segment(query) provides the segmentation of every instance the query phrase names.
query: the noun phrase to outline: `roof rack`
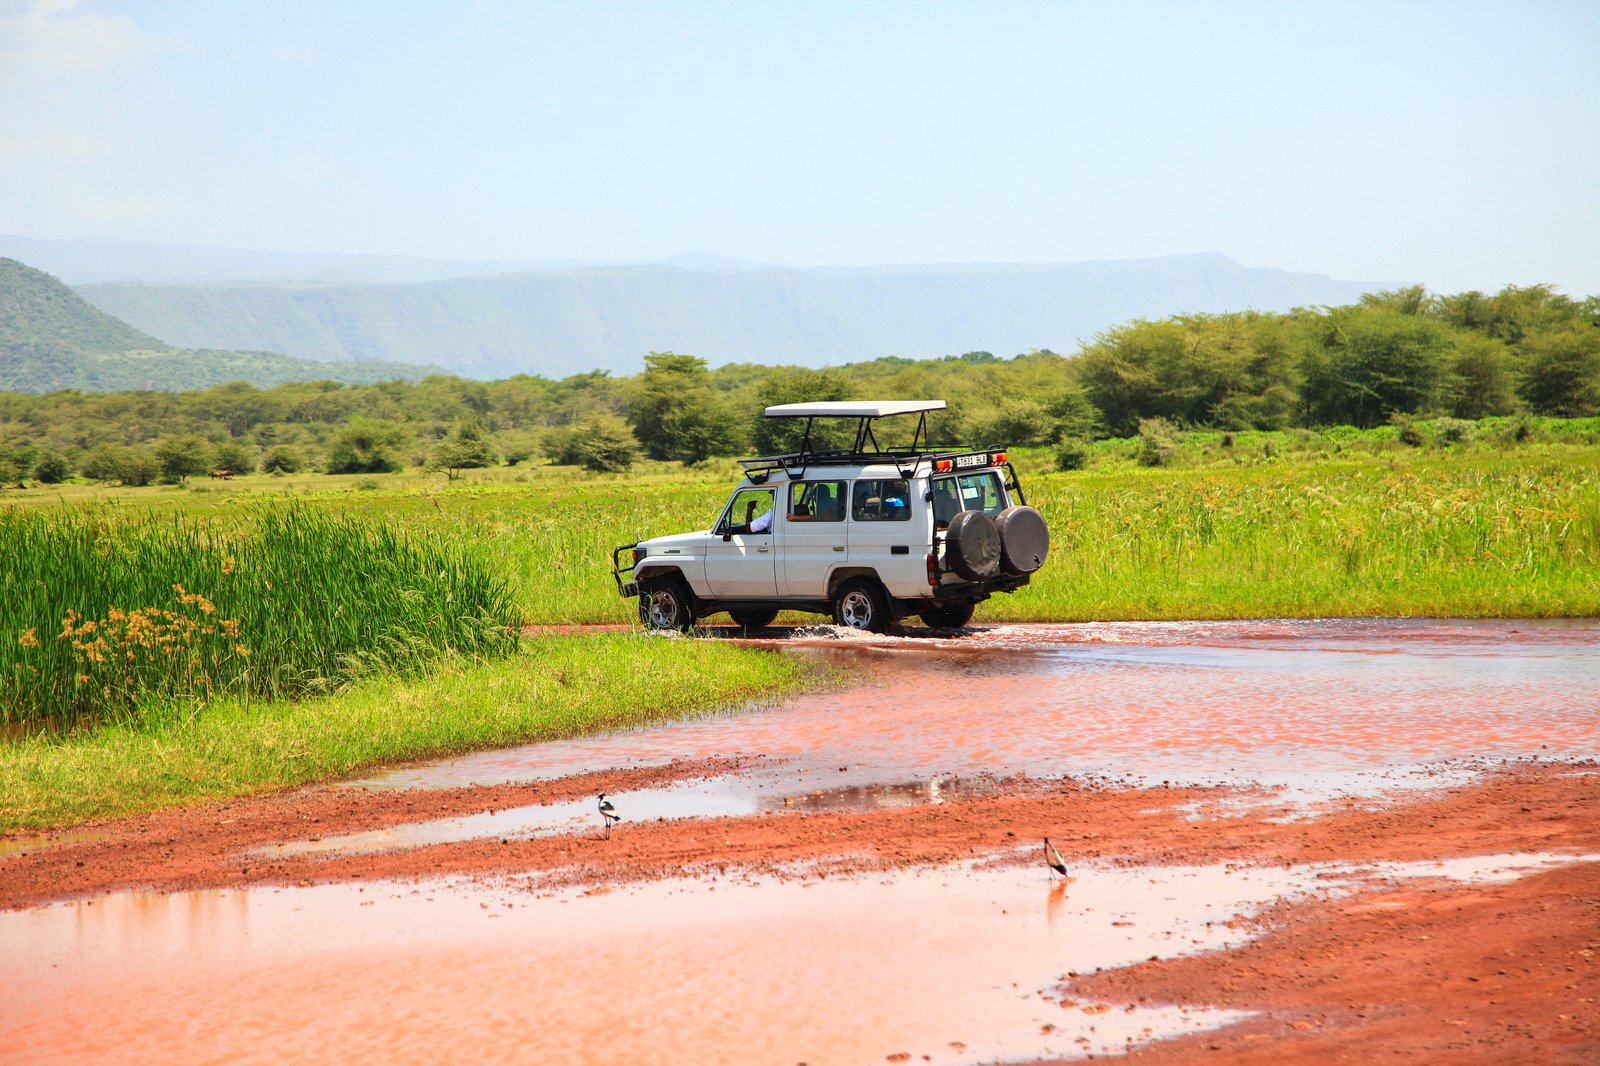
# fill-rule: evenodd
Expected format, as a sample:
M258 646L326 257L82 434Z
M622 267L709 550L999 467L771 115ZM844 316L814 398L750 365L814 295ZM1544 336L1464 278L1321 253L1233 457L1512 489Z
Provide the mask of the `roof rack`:
M810 466L880 463L892 463L901 469L903 478L911 475L905 468L908 461L913 469L919 461L933 456L927 425L927 412L947 409L944 400L919 400L915 401L833 401L776 405L765 409L764 416L775 418L806 418L806 427L800 448L797 452L740 460L752 481L764 481L767 476L780 469L792 480L802 478ZM816 450L812 446L812 430L816 418L855 418L857 423L853 444L849 449ZM908 414L918 414L917 426L909 446L902 449L885 449L877 440L873 427L877 419Z

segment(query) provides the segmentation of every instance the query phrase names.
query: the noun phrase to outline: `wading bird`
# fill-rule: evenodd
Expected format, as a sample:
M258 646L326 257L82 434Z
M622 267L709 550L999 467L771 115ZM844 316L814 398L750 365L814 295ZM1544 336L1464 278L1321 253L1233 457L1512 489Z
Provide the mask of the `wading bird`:
M622 820L621 816L617 813L615 807L607 798L607 794L603 792L598 795L598 809L604 823L606 834L609 836L613 824Z
M1044 838L1043 844L1045 862L1052 870L1062 875L1063 878L1067 877L1067 871L1064 859L1048 838Z

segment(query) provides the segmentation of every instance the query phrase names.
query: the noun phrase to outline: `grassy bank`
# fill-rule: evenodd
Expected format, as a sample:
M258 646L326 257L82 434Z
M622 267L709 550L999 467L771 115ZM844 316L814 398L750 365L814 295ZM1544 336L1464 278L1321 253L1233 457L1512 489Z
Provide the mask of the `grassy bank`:
M631 727L783 692L804 680L806 667L795 660L720 643L620 634L526 640L514 656L491 663L449 660L421 679L372 678L332 696L296 702L226 702L140 724L109 726L66 739L30 739L0 745L0 832L49 827L344 777L386 763Z

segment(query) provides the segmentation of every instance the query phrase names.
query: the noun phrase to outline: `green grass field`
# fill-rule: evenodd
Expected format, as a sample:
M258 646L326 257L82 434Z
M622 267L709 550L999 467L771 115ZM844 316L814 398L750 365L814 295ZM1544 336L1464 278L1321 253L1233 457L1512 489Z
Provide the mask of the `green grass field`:
M1015 455L1025 490L1052 526L1052 558L1029 587L980 606L978 621L1350 615L1581 616L1600 614L1600 455L1589 419L1583 433L1514 447L1491 440L1452 448L1406 448L1394 444L1392 429L1319 436L1301 432L1238 434L1232 448L1218 445L1219 434L1188 434L1173 467L1138 467L1128 442L1104 441L1086 470L1055 473L1047 451ZM738 476L734 463L713 463L699 470L654 463L628 475L597 475L557 467L473 471L456 483L423 476L242 478L221 488L110 490L123 505L180 512L226 525L243 521L253 502L292 498L324 513L378 520L395 529L460 541L499 560L517 606L529 622L631 622L634 607L618 598L609 570L611 549L622 542L709 526ZM11 499L48 507L103 495L109 490L72 486L62 491L13 493Z

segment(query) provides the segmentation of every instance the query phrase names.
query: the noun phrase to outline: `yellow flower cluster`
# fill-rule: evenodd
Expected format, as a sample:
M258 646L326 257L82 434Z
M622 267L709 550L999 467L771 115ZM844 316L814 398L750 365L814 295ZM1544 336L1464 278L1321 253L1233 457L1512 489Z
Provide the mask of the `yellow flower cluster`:
M75 610L68 610L57 638L69 642L80 665L79 683L87 683L93 668L119 659L128 664L169 660L184 663L190 672L201 665L203 647L208 638L224 640L226 648L243 660L252 654L241 638L240 622L232 618L216 618L215 604L203 595L188 592L182 585L173 585L180 607L176 612L154 607L126 610L112 606L103 620L85 619ZM21 637L24 647L37 647L37 636L31 629ZM182 608L193 608L195 615L183 612ZM162 666L162 672L170 672L170 666ZM134 684L130 674L126 683Z

